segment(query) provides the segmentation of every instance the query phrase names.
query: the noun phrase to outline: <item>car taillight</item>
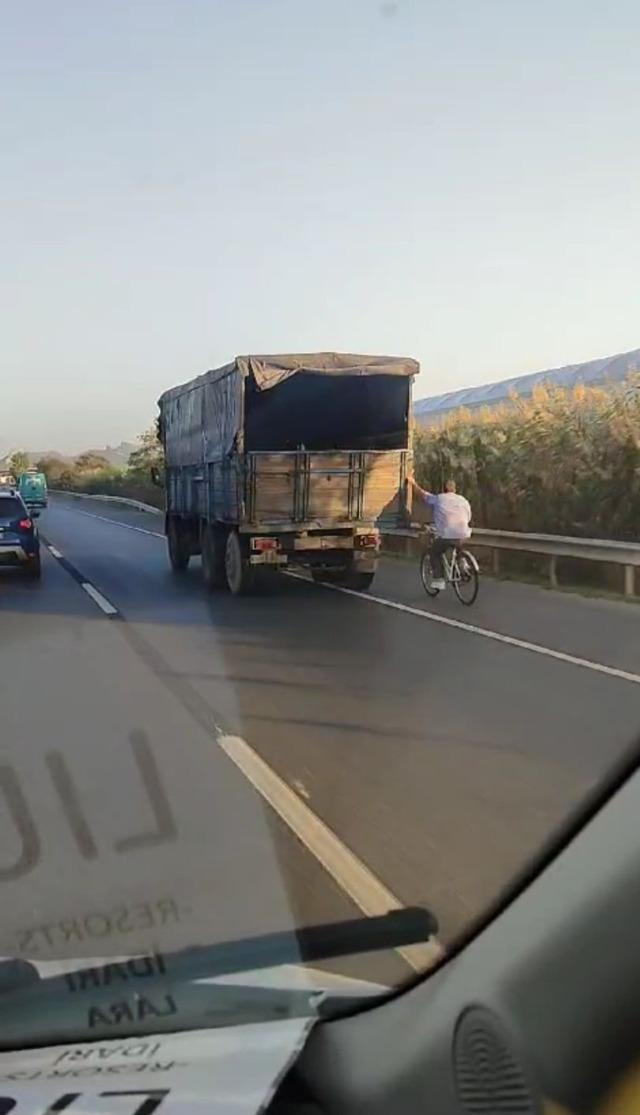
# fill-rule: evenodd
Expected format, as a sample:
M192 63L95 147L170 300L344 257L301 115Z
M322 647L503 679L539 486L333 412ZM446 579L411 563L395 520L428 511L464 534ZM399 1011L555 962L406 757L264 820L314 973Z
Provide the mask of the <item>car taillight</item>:
M33 528L33 521L29 518L18 521L18 529L24 531L31 531Z

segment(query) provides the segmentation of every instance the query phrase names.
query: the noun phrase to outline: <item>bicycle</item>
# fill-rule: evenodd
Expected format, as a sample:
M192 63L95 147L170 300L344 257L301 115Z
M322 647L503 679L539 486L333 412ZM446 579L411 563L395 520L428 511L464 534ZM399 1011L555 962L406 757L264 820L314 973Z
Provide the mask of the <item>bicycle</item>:
M450 549L442 554L445 584L451 584L458 599L464 606L471 606L476 600L479 589L479 568L477 560L471 552L452 542ZM428 545L420 560L420 575L425 592L431 597L436 597L441 590L432 586L434 578L431 557L430 545ZM435 537L435 531L426 530L431 542Z

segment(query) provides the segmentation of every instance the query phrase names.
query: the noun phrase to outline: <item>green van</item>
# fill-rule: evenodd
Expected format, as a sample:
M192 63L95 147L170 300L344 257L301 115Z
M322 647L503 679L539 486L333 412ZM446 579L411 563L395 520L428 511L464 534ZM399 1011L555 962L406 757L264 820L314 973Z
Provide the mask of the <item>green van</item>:
M44 474L35 470L30 470L21 474L18 485L20 494L28 508L39 509L47 508L48 498L47 482Z

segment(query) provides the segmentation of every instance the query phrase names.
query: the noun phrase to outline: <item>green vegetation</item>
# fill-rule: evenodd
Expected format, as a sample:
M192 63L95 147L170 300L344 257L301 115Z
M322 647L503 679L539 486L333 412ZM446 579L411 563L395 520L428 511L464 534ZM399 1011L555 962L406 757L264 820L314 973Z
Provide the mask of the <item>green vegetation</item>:
M50 487L65 490L119 496L136 499L157 506L163 506L163 491L151 482L151 467L162 465L162 449L157 439L156 427L152 427L138 437L139 446L130 454L126 469L119 469L110 465L101 454L86 452L71 462L55 457L46 457L37 462L37 467L45 473Z
M29 468L29 458L27 453L21 450L13 453L10 463L10 468L12 473L16 479Z
M472 504L476 524L491 528L627 540L637 539L640 528L640 375L634 375L617 388L591 388L580 386L570 390L539 386L529 400L514 398L509 405L476 413L461 410L438 425L415 433L415 474L423 486L439 491L448 475L453 477Z

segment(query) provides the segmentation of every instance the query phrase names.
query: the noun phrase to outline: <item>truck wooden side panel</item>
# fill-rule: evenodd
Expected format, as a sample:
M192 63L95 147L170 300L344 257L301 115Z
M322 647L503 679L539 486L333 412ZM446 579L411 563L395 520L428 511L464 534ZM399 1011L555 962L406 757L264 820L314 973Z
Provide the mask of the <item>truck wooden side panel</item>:
M404 485L408 455L406 450L353 452L296 452L247 454L245 460L245 502L243 524L256 527L269 525L290 528L303 524L346 526L356 523L396 523L404 505Z
M236 525L241 521L243 513L242 488L242 460L235 458L206 462L200 465L166 467L167 506L171 512L186 517Z
M392 450L366 454L364 493L362 512L364 520L372 520L381 524L398 525L406 506L406 486L407 466L409 453L405 450Z

